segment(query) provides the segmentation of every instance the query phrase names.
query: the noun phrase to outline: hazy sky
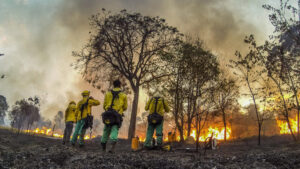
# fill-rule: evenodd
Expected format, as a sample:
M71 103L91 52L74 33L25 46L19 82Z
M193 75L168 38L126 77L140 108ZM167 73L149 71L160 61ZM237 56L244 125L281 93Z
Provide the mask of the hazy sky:
M90 29L88 18L99 11L103 8L116 12L124 9L135 12L139 12L144 15L159 16L166 19L168 24L177 27L181 32L199 36L203 40L208 48L218 55L223 64L230 58L234 56L235 50L245 50L246 48L243 43L243 38L252 33L259 37L263 41L272 31L272 26L269 24L267 12L261 7L268 0L0 0L0 53L6 54L0 58L0 72L6 75L6 79L0 79L0 95L4 95L11 106L16 100L36 95L40 96L42 99L41 109L44 116L51 118L56 114L58 110L64 110L70 100L79 101L81 91L85 89L92 90L92 94L103 102L103 97L101 93L91 87L82 80L80 73L77 72L69 65L74 62L71 52L75 50L79 50L88 40L88 33ZM145 100L145 96L141 96L141 105ZM97 112L101 112L98 108Z

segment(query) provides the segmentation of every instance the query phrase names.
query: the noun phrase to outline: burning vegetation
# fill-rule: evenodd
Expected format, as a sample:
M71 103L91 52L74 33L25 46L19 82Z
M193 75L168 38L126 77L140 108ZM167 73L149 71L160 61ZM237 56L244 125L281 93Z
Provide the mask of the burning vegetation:
M58 134L60 133L53 132L51 128L43 127L40 129L41 128L37 128L33 130L23 130L24 133L28 133L35 134L43 136L47 136L59 138L63 138L63 134ZM93 138L97 137L95 135L89 136L90 135L85 135L84 138L85 140Z
M245 36L244 42L249 48L248 52L236 51L235 58L224 64L216 54L209 49L199 37L181 34L176 27L170 26L161 17L152 17L123 10L117 13L104 10L90 18L91 29L89 42L82 49L72 53L76 59L75 68L82 72L83 78L94 87L105 93L104 87L113 84L114 88L105 94L103 120L104 126L100 144L99 138L100 116L94 118L91 107L100 105L100 101L93 98L88 90L81 93L83 98L79 102L71 101L65 112L59 110L52 120L44 118L40 110L41 98L36 96L18 100L9 110L10 126L19 138L35 141L37 149L35 153L21 150L16 159L12 152L10 142L15 137L0 138L1 162L5 161L5 168L13 168L12 160L19 167L23 165L29 168L45 167L41 163L54 164L58 167L73 167L75 163L83 169L90 165L80 159L88 159L100 168L149 168L170 168L173 163L179 165L173 168L202 168L201 165L208 163L204 168L221 168L227 166L235 168L247 166L269 168L281 166L284 162L280 156L274 155L273 149L283 154L284 159L292 159L286 168L299 167L299 145L290 142L289 136L296 142L300 140L300 63L300 30L300 11L288 4L289 1L280 1L281 8L277 9L269 5L262 6L270 12L270 20L275 28L274 35L262 45L258 43L254 35ZM110 153L114 153L118 140L118 133L122 125L128 126L128 140L133 139L138 146L138 140L145 142L144 149L156 147L165 151L162 139L170 152L173 147L176 157L167 154L170 159L166 160L158 157L156 151L137 154L130 152L128 141L121 139L119 152L127 159L108 157L95 151L101 143L102 151L106 153L106 144L110 136L112 147ZM146 101L145 113L139 114L139 100L141 88L152 99ZM8 109L5 96L0 96L0 125L4 124L4 118ZM216 155L213 151L206 154L207 144L213 145L217 139L223 150L216 150L225 156ZM71 142L72 148L68 147L69 137L61 142L66 146L58 145L58 141L66 135L70 136L75 122L76 128ZM35 160L42 151L43 162L28 164L22 159ZM39 140L48 141L53 137L50 148L40 144ZM240 102L241 96L249 98L247 105L242 106ZM127 111L127 95L129 96L131 109ZM257 147L249 147L248 143L253 144L257 138ZM267 144L266 151L260 146L262 141ZM77 136L81 137L78 142L81 149L77 150ZM86 149L84 139L93 150ZM287 17L299 15L299 20ZM1 131L7 135L13 135L9 131ZM31 150L36 147L30 145L27 149ZM124 114L130 118L123 121ZM90 127L90 134L84 134ZM153 130L157 132L152 140ZM21 145L16 138L15 143ZM63 128L67 134L62 134ZM286 144L277 148L281 143ZM248 162L241 162L249 158ZM287 148L290 152L284 152ZM190 150L197 153L192 154Z
M290 118L289 120L291 128L291 130L290 130L288 123L289 122L287 122L283 120L278 120L278 119L276 120L277 124L280 129L280 134L291 134L291 131L292 129L292 132L298 132L297 123L297 119L295 118Z

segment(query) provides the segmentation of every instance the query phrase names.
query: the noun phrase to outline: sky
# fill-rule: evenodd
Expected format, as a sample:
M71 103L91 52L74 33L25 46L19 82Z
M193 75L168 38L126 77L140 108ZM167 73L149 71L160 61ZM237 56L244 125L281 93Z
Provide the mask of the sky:
M81 97L80 93L84 90L90 90L93 96L103 102L103 93L93 88L83 80L81 74L70 65L75 62L71 51L78 51L88 42L90 29L89 22L89 17L93 14L100 12L102 8L115 12L125 9L131 12L139 12L144 15L164 17L169 25L177 27L182 33L200 37L204 42L206 47L217 55L222 65L226 64L229 59L233 58L236 50L244 51L248 48L243 44L243 40L246 35L253 34L261 41L267 38L272 32L273 28L268 21L268 12L262 8L262 4L271 2L267 0L143 0L30 0L0 0L0 53L6 54L0 58L0 74L6 74L5 78L0 80L0 94L6 97L10 106L20 99L38 95L41 99L41 114L46 117L52 119L59 110L64 110L71 100L79 101ZM143 107L147 96L142 92L139 107ZM245 104L249 101L244 98L240 103ZM96 112L100 113L102 108L97 108Z

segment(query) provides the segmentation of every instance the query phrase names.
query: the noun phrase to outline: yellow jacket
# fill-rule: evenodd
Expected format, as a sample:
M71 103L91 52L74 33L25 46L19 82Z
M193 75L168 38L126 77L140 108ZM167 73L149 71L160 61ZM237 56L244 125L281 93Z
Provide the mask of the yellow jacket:
M125 93L121 92L120 92L118 96L119 96L119 98L115 98L115 100L114 100L112 108L117 111L121 115L123 115L123 113L127 108L127 97ZM112 92L110 91L106 93L103 106L104 110L106 111L110 108L113 97ZM114 88L113 91L121 91L121 89L119 88Z
M164 112L169 112L170 110L170 109L167 103L164 99L160 97L158 100L157 105L156 112L162 116L164 115ZM153 99L150 99L147 103L145 107L146 112L147 111L149 110L149 114L153 114L155 111L155 102L156 102L155 98L151 98Z
M76 103L72 101L73 102L70 102L66 110L65 111L65 122L76 122L76 115L77 111L75 110L77 110L76 105Z
M81 112L81 107L84 106L84 105L87 101L88 97L84 97L81 101L78 102L77 107L77 112L78 110L77 117L77 121L78 121L87 117L87 114L91 115L91 108L92 106L96 106L100 105L100 102L98 100L94 99L89 99L88 104L88 105L83 108L83 112Z

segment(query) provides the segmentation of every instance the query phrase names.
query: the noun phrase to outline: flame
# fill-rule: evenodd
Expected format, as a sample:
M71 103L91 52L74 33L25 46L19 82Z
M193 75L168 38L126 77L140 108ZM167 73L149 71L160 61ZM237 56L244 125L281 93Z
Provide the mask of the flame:
M41 128L37 128L33 130L24 130L25 133L32 133L36 134L49 136L59 138L63 138L63 134L58 134L60 133L53 132L51 128L43 127L40 129ZM97 137L93 135L91 138L90 137L89 135L85 135L84 139L86 140L93 138ZM71 137L72 139L72 136Z
M225 130L224 126L220 131L216 126L215 128L211 127L209 127L207 132L204 134L200 135L199 140L199 141L204 142L206 139L207 138L212 136L213 133L213 137L218 140L224 140ZM230 139L231 133L231 129L227 127L226 130L227 130L226 133L226 138L229 139ZM191 133L191 135L194 139L196 142L196 129L193 129Z
M225 128L224 127L220 129L217 127L212 127L210 126L204 134L202 133L200 134L199 141L201 142L205 142L205 140L213 134L213 138L217 139L218 140L224 140L225 130ZM227 127L226 136L227 139L230 139L231 133L231 128ZM191 134L191 135L194 139L196 142L196 129L192 129ZM168 142L169 140L168 135L165 136L163 140L164 142ZM139 137L139 141L144 142L145 142L146 138L142 137ZM177 135L176 140L176 141L180 141L180 136ZM187 138L187 136L185 135L183 135L185 141ZM152 137L156 139L156 135L152 135L154 136Z
M280 134L291 134L290 130L289 129L288 124L287 122L282 120L276 119L277 124L280 129ZM298 131L297 128L297 117L293 118L295 119L290 119L290 122L291 128L293 132L297 132Z

